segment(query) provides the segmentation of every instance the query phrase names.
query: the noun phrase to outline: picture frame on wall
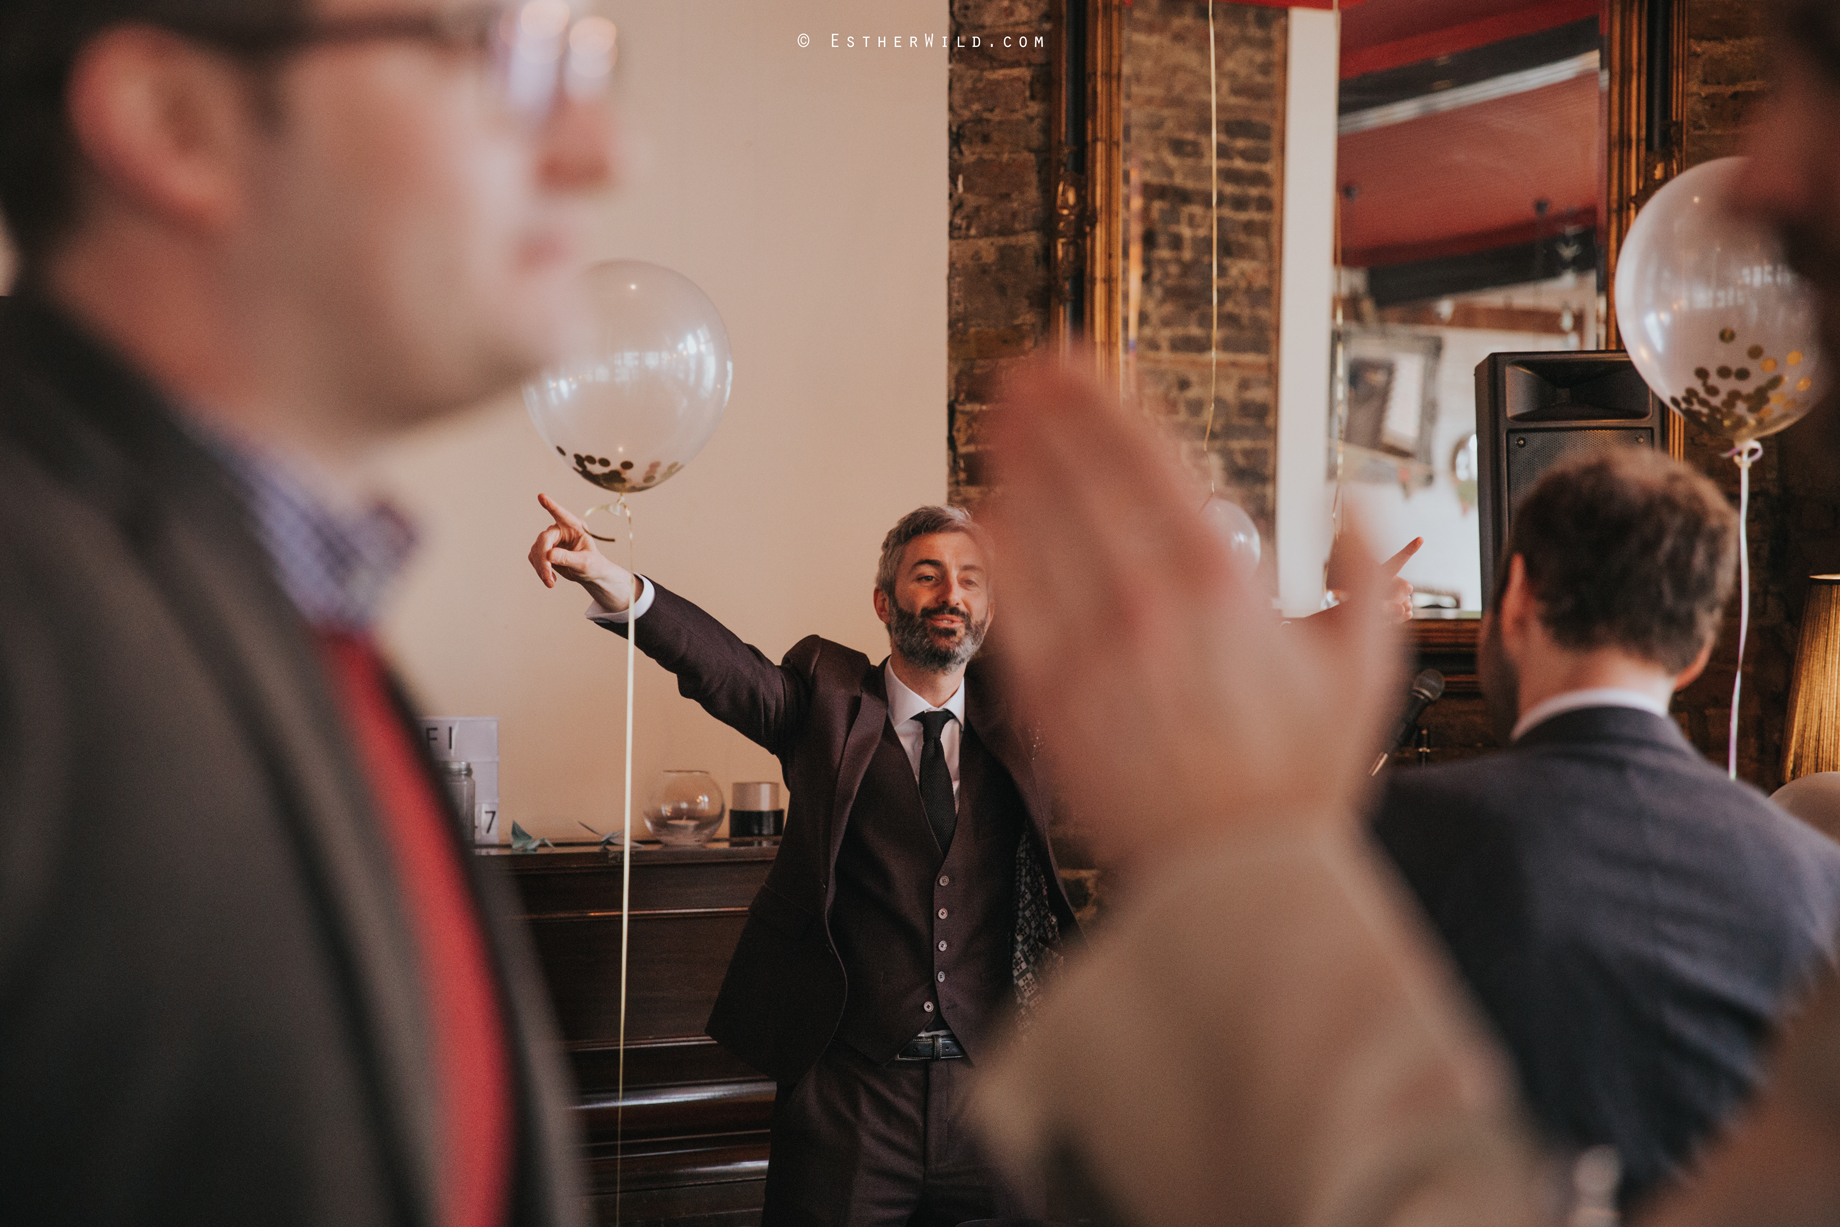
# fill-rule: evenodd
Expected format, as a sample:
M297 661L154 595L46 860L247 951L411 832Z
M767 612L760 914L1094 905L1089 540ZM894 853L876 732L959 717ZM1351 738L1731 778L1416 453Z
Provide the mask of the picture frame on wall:
M1341 386L1332 400L1328 435L1330 476L1350 481L1396 483L1417 489L1431 484L1435 473L1433 452L1438 414L1437 378L1444 343L1438 335L1405 327L1346 325L1335 334L1335 368Z

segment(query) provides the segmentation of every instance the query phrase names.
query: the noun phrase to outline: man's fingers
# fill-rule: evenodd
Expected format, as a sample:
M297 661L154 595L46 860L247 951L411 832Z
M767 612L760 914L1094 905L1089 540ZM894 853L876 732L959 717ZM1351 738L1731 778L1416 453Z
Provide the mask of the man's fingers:
M1128 635L1132 619L1164 576L1155 555L1154 530L1141 512L1167 496L1157 471L1158 459L1129 428L1146 429L1106 402L1093 380L1040 364L1029 369L1006 389L1005 406L993 424L991 441L1006 504L993 516L1004 577L1005 626L1018 632L1012 642L1016 667L1033 683L1026 688L1046 707L1058 705L1065 670L1053 666L1069 652L1086 650L1094 627L1105 627L1111 637Z
M1106 548L1124 552L1119 561L1161 567L1144 552L1166 555L1161 561L1194 560L1190 550L1199 540L1202 527L1183 514L1201 504L1191 476L1180 466L1172 442L1141 418L1126 411L1088 374L1038 365L1012 385L1009 401L1026 433L1025 448L1008 449L1007 462L1020 468L1031 464L1062 491L1060 502L1075 506L1100 531Z
M1393 560L1384 565L1351 565L1348 580L1349 599L1345 604L1346 616L1336 619L1319 645L1323 652L1324 684L1338 688L1344 696L1348 725L1362 746L1379 737L1379 727L1384 723L1385 699L1405 671L1396 621L1388 617L1388 601L1399 581L1386 568ZM1373 557L1363 525L1352 516L1344 528L1348 558L1363 560ZM1408 558L1422 542L1416 540L1402 551Z
M1422 547L1424 540L1421 536L1414 539L1393 556L1380 565L1380 572L1387 577L1396 577L1403 567Z
M544 529L539 533L528 556L533 568L546 587L553 588L557 581L549 562L550 553L560 538L561 530L554 526Z
M1075 608L1092 617L1094 601L1129 604L1131 596L1150 596L1136 584L1164 585L1179 577L1213 585L1234 578L1216 539L1196 512L1201 499L1191 474L1180 464L1171 441L1141 418L1119 407L1091 376L1039 363L1010 383L991 438L1001 484L1016 491L1016 500L1045 514L1015 516L1017 559L1076 597ZM1089 579L1097 574L1123 583L1095 586Z
M1413 615L1413 606L1414 588L1408 581L1395 577L1392 581L1390 600L1399 621L1410 621Z
M580 579L588 574L592 566L594 555L593 550L573 551L558 547L550 549L546 558L549 565L570 579Z
M538 498L541 505L554 519L557 525L571 533L580 536L587 536L586 523L545 494L539 493Z

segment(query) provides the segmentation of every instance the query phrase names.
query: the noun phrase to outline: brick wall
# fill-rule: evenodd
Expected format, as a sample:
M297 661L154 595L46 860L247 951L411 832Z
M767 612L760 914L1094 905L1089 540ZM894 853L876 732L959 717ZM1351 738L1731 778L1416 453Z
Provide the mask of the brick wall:
M951 201L948 278L949 385L946 441L949 451L949 498L957 504L975 503L986 483L979 452L978 423L1000 371L1046 341L1048 329L1052 224L1049 150L1050 62L1048 49L1001 50L1003 33L1034 35L1050 28L1051 0L952 0L954 35L978 35L982 47L952 50L949 73L949 187Z
M1004 33L1037 33L1051 18L1050 0L954 0L954 33L981 35L981 49L954 49L950 68L951 190L948 441L951 501L972 505L986 491L978 427L996 375L1047 339L1050 275L1049 59L1045 50L992 51ZM1179 419L1181 433L1198 448L1207 411L1208 284L1207 9L1199 0L1139 0L1126 14L1127 161L1134 152L1145 169L1148 255L1138 367L1147 402ZM1277 217L1285 20L1282 10L1220 3L1216 8L1221 104L1222 363L1212 453L1219 472L1269 536L1275 466L1275 293L1278 254Z
M1124 89L1126 104L1124 164L1141 172L1144 258L1139 338L1133 362L1137 387L1146 405L1173 417L1198 462L1209 406L1211 207L1209 129L1209 37L1206 5L1195 0L1138 0L1125 16ZM1276 298L1286 16L1282 9L1222 4L1215 9L1215 50L1219 87L1219 202L1220 286L1218 396L1209 452L1215 472L1271 539L1275 475Z

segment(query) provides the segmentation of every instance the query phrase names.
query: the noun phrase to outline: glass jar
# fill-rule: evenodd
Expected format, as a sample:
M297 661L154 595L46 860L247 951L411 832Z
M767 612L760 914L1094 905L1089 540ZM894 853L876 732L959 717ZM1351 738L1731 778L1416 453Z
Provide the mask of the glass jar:
M785 811L779 782L737 782L732 785L732 803L729 813L729 832L731 841L755 841L766 842L783 834Z
M667 845L693 845L705 843L721 824L725 808L719 784L707 771L668 769L659 773L649 800L643 811L644 822L652 835Z
M460 827L462 842L470 846L475 841L476 807L476 784L471 764L463 761L445 761L440 764L443 780L453 804Z

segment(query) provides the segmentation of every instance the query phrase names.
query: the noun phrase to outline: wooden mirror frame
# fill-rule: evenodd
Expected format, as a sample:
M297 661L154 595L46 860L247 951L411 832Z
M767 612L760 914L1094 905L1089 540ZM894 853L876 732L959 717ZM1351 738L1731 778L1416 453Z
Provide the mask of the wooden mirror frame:
M1124 214L1122 65L1124 0L1054 0L1050 151L1052 172L1050 340L1062 352L1078 339L1090 344L1103 375L1115 375L1122 363L1123 325L1120 292ZM1604 225L1606 284L1613 287L1616 257L1637 210L1684 165L1684 72L1687 56L1686 0L1606 0L1604 56L1607 75ZM1409 636L1422 662L1445 673L1448 690L1475 694L1479 619L1414 620ZM1619 348L1612 287L1607 316L1607 346Z

